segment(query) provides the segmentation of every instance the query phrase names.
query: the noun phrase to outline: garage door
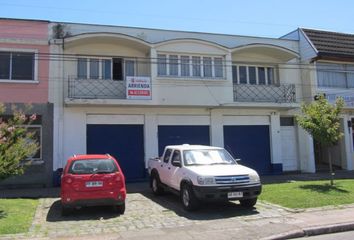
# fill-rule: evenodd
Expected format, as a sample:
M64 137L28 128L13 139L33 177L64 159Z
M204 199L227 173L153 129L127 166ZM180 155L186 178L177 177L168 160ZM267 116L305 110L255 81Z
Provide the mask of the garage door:
M243 125L241 126L224 126L224 145L227 150L236 158L240 158L243 165L250 167L254 169L261 174L266 174L271 172L270 144L269 126L261 125Z
M158 131L159 155L161 156L166 145L190 144L210 145L209 126L158 126Z
M127 181L137 181L145 178L144 149L143 125L138 125L94 124L87 124L87 153L96 154L103 154L108 153L117 158L124 173Z

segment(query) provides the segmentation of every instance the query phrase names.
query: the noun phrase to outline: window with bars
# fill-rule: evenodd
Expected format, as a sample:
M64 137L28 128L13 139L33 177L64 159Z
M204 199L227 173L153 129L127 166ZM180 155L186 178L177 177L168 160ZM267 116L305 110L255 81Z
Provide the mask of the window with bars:
M233 83L236 84L240 84L261 85L271 85L276 83L275 74L275 67L269 66L263 66L233 65L232 68L232 75Z
M191 56L187 55L167 54L157 54L157 72L158 76L171 76L175 77L198 78L202 78L217 79L225 77L225 70L224 59L223 57L203 56Z
M20 80L24 81L29 80L27 81L35 80L34 71L35 73L35 53L21 52L10 52L0 51L0 80Z

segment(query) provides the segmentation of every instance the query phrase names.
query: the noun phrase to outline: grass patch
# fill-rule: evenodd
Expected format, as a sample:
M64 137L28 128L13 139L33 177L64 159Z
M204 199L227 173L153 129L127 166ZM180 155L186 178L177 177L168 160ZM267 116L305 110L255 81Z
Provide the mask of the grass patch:
M38 200L32 199L0 199L0 234L11 234L27 232L32 222L38 202Z
M334 185L330 187L328 179L323 181L300 181L276 184L267 184L263 185L263 191L259 198L259 199L290 208L309 208L333 205L337 205L354 203L354 180L336 180Z

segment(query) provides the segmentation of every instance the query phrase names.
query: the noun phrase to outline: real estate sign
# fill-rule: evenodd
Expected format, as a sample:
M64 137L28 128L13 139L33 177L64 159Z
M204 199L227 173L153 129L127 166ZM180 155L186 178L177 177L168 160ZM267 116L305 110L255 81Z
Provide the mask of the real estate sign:
M127 99L134 99L147 100L151 99L151 81L150 77L143 77L127 76L126 79L126 91Z

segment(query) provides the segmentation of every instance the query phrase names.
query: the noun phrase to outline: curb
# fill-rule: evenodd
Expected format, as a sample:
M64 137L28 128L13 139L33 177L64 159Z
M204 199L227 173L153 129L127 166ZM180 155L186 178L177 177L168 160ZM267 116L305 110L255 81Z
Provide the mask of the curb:
M264 238L261 239L263 240L282 240L296 238L308 236L312 236L326 234L350 231L354 230L354 222L349 222L347 223L335 224L319 226L315 227L301 228L297 230L294 230L275 235Z

